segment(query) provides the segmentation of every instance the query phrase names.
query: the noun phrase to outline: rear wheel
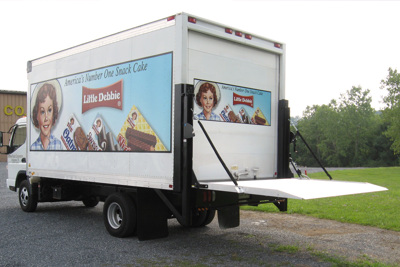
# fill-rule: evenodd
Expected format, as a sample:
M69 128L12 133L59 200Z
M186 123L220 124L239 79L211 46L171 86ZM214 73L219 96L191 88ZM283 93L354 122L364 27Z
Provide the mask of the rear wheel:
M103 213L103 217L105 225L107 230L112 236L121 237L127 237L133 235L135 231L136 227L136 208L133 201L128 194L118 193L109 196L106 200L104 204Z
M213 220L215 216L216 212L216 210L212 209L213 210L209 210L208 209L206 218L202 225L203 226L205 226L211 223Z
M215 210L211 209L207 210L206 210L195 212L192 215L192 222L191 226L194 227L202 227L207 225L211 223L215 216Z
M25 180L20 183L18 197L19 195L19 201L21 209L26 212L32 212L36 210L38 201L37 186L38 185L31 185L28 180Z

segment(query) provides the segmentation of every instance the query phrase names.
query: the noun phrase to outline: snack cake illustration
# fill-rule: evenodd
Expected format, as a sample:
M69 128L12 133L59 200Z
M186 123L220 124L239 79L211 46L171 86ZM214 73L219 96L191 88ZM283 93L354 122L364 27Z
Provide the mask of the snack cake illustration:
M155 132L135 105L131 109L124 123L118 136L118 142L122 149L126 151L167 151L167 150Z

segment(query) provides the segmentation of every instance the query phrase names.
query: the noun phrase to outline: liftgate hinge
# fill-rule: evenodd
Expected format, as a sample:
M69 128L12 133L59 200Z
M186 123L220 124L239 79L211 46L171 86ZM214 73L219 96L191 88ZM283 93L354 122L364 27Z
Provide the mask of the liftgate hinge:
M185 123L184 126L183 135L185 139L192 138L195 136L195 133L192 125L188 123Z

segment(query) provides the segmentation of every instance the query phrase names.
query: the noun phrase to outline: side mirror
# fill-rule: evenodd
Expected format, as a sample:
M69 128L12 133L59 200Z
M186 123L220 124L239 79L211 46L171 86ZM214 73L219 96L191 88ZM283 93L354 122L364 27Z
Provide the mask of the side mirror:
M6 147L6 149L4 152L3 149L0 153L1 154L8 154L12 151L10 151L10 147L6 144L3 143L3 135L5 133L0 131L0 148L2 147Z
M3 132L0 132L0 147L3 147Z

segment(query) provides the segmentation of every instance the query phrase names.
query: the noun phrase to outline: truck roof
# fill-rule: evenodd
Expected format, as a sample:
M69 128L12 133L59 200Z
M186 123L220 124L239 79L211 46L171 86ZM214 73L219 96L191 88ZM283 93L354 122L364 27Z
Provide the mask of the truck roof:
M20 125L21 124L26 124L26 120L27 120L26 116L19 118L16 122L16 124Z
M204 25L207 25L207 30L209 31L216 27L225 29L225 32L237 36L242 35L247 39L253 39L253 46L259 40L263 42L267 41L271 43L273 50L275 47L277 53L285 44L269 38L267 38L254 34L223 24L219 23L196 16L182 12L148 23L128 29L109 35L75 46L41 57L28 61L27 66L27 73L31 72L33 66L38 65L58 59L93 49L94 48L103 46L139 35L164 28L174 24L176 17L184 15L193 20L188 22L196 23L200 22Z

